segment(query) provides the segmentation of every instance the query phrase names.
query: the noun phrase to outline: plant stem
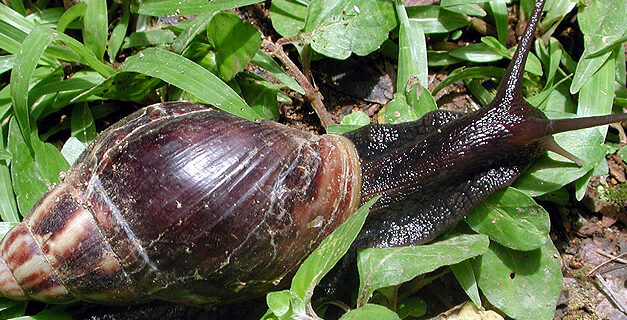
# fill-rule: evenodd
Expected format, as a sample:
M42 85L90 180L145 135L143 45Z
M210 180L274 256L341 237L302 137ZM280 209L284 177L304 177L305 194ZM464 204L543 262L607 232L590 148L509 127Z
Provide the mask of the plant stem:
M322 101L323 97L308 79L308 78L294 63L283 50L281 46L264 39L262 45L271 55L279 59L286 68L286 72L298 82L304 90L306 98L310 101L320 120L322 125L326 129L331 124L335 123L330 113L326 109ZM277 43L281 43L280 39Z

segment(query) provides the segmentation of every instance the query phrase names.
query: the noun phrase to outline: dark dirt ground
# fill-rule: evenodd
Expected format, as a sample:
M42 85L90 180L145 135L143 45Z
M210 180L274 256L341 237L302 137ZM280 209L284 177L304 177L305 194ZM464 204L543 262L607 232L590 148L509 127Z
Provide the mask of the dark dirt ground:
M554 319L598 319L627 320L627 235L624 230L627 218L625 204L602 202L596 192L600 185L616 187L626 182L627 164L617 156L611 156L607 158L611 175L592 179L583 201L577 202L572 195L567 205L561 207L551 203L542 203L551 214L552 224L551 237L562 255L563 289ZM395 66L393 61L381 55L374 54L367 57L352 58L346 61L333 61L326 59L312 63L312 75L324 98L324 103L336 121L355 110L362 110L374 119L379 109L392 97L395 80ZM417 293L428 302L429 315L433 317L468 300L450 272ZM296 128L320 133L324 132L319 120L305 97L289 92L294 104L281 106L281 122ZM235 314L214 314L215 310L202 310L172 306L165 303L153 303L150 312L142 315L152 318L167 319L206 318L237 319ZM435 97L439 107L452 110L471 111L479 108L479 104L475 101L461 81L445 89ZM257 26L266 35L275 42L279 37L272 29L268 14L269 0L264 3L246 7L238 11L240 15ZM568 50L570 45L575 58L581 52L580 42L572 38L580 36L575 19L565 20L556 35ZM87 319L128 319L135 318L129 308L120 308L120 313L97 317L88 316L93 309L83 307L76 309ZM458 65L447 68L431 68L429 76L431 90ZM457 44L427 43L431 46L462 45L464 41L478 41L480 33L470 30ZM257 313L265 311L265 307L253 305L234 307L238 312L250 315L252 307ZM522 30L514 14L510 12L510 30ZM434 1L426 0L419 4L430 4ZM265 76L262 71L251 69L256 73Z

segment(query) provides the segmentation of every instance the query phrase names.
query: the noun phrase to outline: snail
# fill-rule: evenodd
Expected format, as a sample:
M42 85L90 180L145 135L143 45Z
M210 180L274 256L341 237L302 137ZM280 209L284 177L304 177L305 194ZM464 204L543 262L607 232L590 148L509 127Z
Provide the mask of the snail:
M471 115L437 110L414 122L395 125L370 125L344 135L315 135L266 120L255 123L197 104L182 102L161 103L142 108L104 131L91 143L61 181L38 201L27 217L4 237L0 245L0 292L9 299L33 299L51 303L62 303L77 300L114 305L145 302L154 299L199 306L238 302L256 297L281 287L310 252L364 202L381 194L355 244L359 247L379 247L415 245L430 241L464 216L491 193L511 184L538 156L550 149L580 164L578 159L556 145L551 136L555 133L627 120L627 114L564 120L549 120L539 111L525 102L521 93L523 69L544 1L538 1L524 35L492 103Z

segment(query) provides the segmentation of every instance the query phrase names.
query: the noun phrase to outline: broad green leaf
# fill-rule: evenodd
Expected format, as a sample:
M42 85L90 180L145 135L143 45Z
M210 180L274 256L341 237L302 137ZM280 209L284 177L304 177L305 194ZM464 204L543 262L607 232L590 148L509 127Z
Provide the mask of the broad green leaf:
M85 46L93 52L98 60L102 61L104 56L108 33L108 23L107 4L106 0L83 0L88 4L83 19L84 26L83 29L83 39Z
M579 96L579 101L576 113L580 116L606 115L611 113L614 98L615 60L611 55L600 68L581 88ZM576 196L577 200L583 199L587 185L593 174L590 171L587 175L576 181ZM593 129L600 132L600 136L604 138L607 134L608 126L604 125ZM603 165L607 165L604 161L604 155L599 155L595 160ZM607 170L602 170L597 175L607 174Z
M85 144L89 144L96 136L97 134L93 117L87 103L80 103L75 105L72 112L71 121L71 135L79 140Z
M32 156L14 118L12 118L9 125L8 148L13 156L11 162L11 176L18 207L22 216L26 215L38 199L41 196L55 183L59 181L58 173L69 168L67 163L63 158L58 150L54 146L37 141L32 141L34 156ZM58 154L58 156L54 154L55 150Z
M150 30L138 32L134 32L128 37L124 38L124 41L121 47L123 49L151 46L158 46L168 44L172 44L175 40L176 36L173 31L165 29L157 29L155 30Z
M477 280L474 273L471 261L469 260L465 260L459 263L450 265L450 267L458 282L476 306L481 306L481 299L478 288Z
M556 25L553 28L570 12L574 9L577 4L577 0L556 0L552 1L548 1L545 5L544 11L546 12L539 25L539 29L542 31L549 29L552 25ZM529 10L525 10L529 15L533 7L534 3L530 0Z
M222 79L229 81L249 63L259 50L262 41L260 32L251 24L247 22L243 22L236 14L223 12L214 15L207 28L207 34L210 42L216 50L216 61L219 73Z
M274 28L282 37L289 38L297 36L301 32L305 25L307 5L310 1L308 0L273 0L270 9L270 17Z
M492 194L488 199L477 206L465 219L469 226L476 232L488 235L490 239L512 249L528 251L536 249L544 245L547 240L550 229L550 219L548 213L529 196L522 192L510 187Z
M380 305L372 304L367 304L362 307L354 309L344 314L339 320L361 320L366 319L389 320L400 320L399 316L391 310Z
M473 44L456 49L449 52L450 55L456 58L479 63L493 62L503 59L502 55L497 52L489 46L483 43L476 43L478 44Z
M615 70L616 74L616 80L623 88L627 87L627 62L625 61L626 51L624 46L619 46L615 51L615 58L616 56L615 62L616 66Z
M308 5L304 33L300 35L315 51L332 58L339 59L346 59L353 53L363 56L375 51L388 37L388 32L397 25L392 2L384 0L314 0Z
M7 308L3 308L0 312L0 319L10 319L12 318L21 316L25 314L26 307L28 303L27 301L10 301L10 303Z
M58 22L56 30L59 32L64 32L70 23L81 17L85 14L87 7L87 2L79 2L63 13Z
M275 84L261 79L257 79L250 76L244 76L236 80L242 91L243 96L248 105L260 115L264 118L276 121L279 119L279 107L277 97L278 90L284 86L280 84Z
M251 61L251 62L263 69L267 71L271 74L278 80L285 84L288 88L304 95L304 91L302 87L279 66L277 62L265 53L262 51L260 49Z
M490 303L504 312L512 318L524 320L532 320L553 319L557 302L562 286L562 276L560 268L560 257L558 252L551 241L547 241L544 246L533 251L517 251L503 247L496 243L491 243L488 251L480 257L474 260L474 268L478 278L479 287Z
M416 77L422 87L428 87L428 77L427 54L425 36L420 24L414 22L408 19L405 7L398 2L395 7L400 21L399 36L399 47L398 70L397 77L396 92L403 94L409 90L408 83L411 77Z
M292 293L288 290L283 290L281 291L271 292L267 294L266 299L267 304L269 309L274 315L278 317L282 317L287 314L290 308L290 302L292 298Z
M621 147L617 153L623 160L625 162L627 162L627 146L623 146L622 149Z
M370 298L375 290L381 288L399 284L412 279L417 276L434 270L442 266L454 264L486 252L489 242L488 237L484 235L463 235L430 244L412 247L384 248L371 248L360 251L358 258L358 267L360 278L360 284L357 305L364 305Z
M27 147L31 145L30 139L31 131L30 106L28 99L28 93L32 75L44 51L55 38L53 34L46 31L48 27L37 27L29 34L21 45L19 53L16 55L14 67L12 70L10 85L14 113L19 124L20 129L23 134L25 141Z
M584 35L584 51L576 69L572 84L570 89L571 93L576 93L605 62L610 56L610 51L592 58L584 58L587 56L602 49L627 33L627 17L624 13L627 6L627 1L623 0L600 0L589 3L590 5L582 8L577 16L580 27Z
M236 8L261 2L264 0L213 0L209 1L203 0L145 0L139 2L138 13L142 15L154 16L191 15Z
M399 302L397 308L398 315L402 320L410 316L413 317L419 317L423 316L426 312L427 307L425 302L422 298L413 296L405 299Z
M370 124L370 119L366 113L362 111L358 110L357 110L343 117L340 123L346 125L351 125L364 126Z
M379 113L383 111L384 119L383 123L394 124L417 120L418 118L416 114L407 101L405 94L395 93L393 99L386 104L384 108Z
M218 108L252 121L259 120L259 115L246 104L244 100L216 76L193 62L181 56L159 48L148 48L136 55L129 57L120 68L120 71L141 73L153 77L160 79L182 89L187 92Z
M588 80L581 88L579 96L579 100L577 108L577 116L587 116L606 115L611 113L614 95L614 84L615 74L614 76L615 60L611 56ZM606 134L608 126L595 127L604 138Z
M107 47L107 51L109 58L110 62L116 61L115 60L119 51L122 46L128 27L130 17L130 13L128 1L125 1L122 5L122 16L113 29L109 38L109 43Z
M470 23L466 15L448 10L439 6L428 5L426 6L414 6L406 8L407 14L410 20L419 24L426 34L435 33L446 33L466 26Z
M322 242L302 264L292 280L291 290L296 296L304 301L308 301L312 296L314 288L319 282L331 269L347 251L361 229L371 206L377 201L379 197L375 197L363 205L354 213L339 227L330 235L322 241Z

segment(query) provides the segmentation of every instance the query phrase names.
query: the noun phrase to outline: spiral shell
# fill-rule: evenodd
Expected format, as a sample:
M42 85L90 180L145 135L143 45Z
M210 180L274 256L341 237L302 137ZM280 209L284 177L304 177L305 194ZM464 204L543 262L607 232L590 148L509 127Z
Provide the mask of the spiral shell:
M32 299L56 303L79 300L115 305L120 305L157 299L194 305L205 305L245 300L278 288L316 246L354 211L359 204L361 173L356 152L350 141L340 136L310 134L269 121L253 123L223 112L188 103L170 103L153 105L140 110L103 132L80 157L61 182L41 198L24 221L9 232L0 244L0 293L13 299Z

